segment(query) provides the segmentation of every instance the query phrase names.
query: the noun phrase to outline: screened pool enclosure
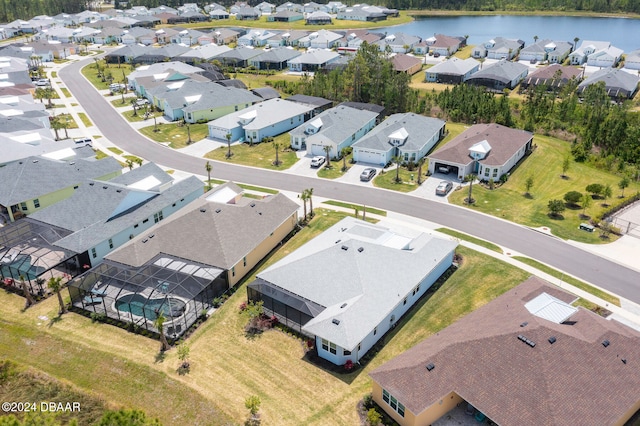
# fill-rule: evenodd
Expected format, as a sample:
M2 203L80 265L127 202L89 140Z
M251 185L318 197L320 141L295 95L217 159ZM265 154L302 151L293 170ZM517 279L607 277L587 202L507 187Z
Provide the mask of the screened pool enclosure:
M211 308L213 299L227 290L226 275L224 270L160 253L142 266L136 267L105 259L102 263L69 283L69 290L73 306L87 312L101 314L124 323L133 324L138 329L158 333L154 323L161 312L166 319L163 326L165 335L170 339L178 339L198 318L205 311Z

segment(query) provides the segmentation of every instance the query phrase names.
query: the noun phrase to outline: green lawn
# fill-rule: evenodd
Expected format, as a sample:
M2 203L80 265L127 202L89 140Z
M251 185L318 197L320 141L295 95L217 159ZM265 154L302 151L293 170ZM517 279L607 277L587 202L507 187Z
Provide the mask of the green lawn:
M474 244L502 254L503 252L502 248L490 242L469 235L464 233L446 228L437 228L436 231L452 236L461 240L467 241Z
M130 74L133 71L129 65L122 65L118 68L118 64L109 64L108 66L104 60L98 60L100 68L111 75L113 79L113 82L123 82L126 76ZM98 76L98 72L96 66L96 62L94 61L82 68L82 73L98 90L109 89L109 81L105 80Z
M138 111L137 111L134 116L134 112L133 109L125 111L120 114L127 120L130 122L138 122L143 121L145 120L144 116L144 112ZM151 123L153 123L153 119L151 118L147 118L146 120ZM152 124L151 129L153 129L153 125ZM119 103L121 101L119 100L118 100Z
M418 178L417 173L417 169L411 173L404 168L401 168L398 174L401 181L400 183L396 183L396 168L390 168L379 174L373 179L374 186L387 189L403 192L410 192L418 188L417 180ZM423 166L423 174L427 169ZM427 178L424 176L423 181Z
M65 113L63 114L57 114L56 117L58 117L61 123L67 122L67 129L73 129L78 128L78 126L76 122L71 115L72 114ZM61 131L64 132L64 130Z
M187 126L176 123L166 124L158 123L157 127L153 124L139 130L142 134L157 142L168 143L171 148L177 149L186 147L188 139ZM208 128L206 123L202 124L193 124L189 126L192 141L196 142L208 136ZM128 114L134 111L127 111L124 115L129 119ZM146 119L152 124L154 119ZM156 127L158 131L153 131ZM137 114L140 118L140 113Z
M67 88L60 88L61 91L66 98L68 98L73 97Z
M548 201L554 199L562 200L567 192L574 190L584 194L586 186L591 183L609 184L612 188L613 196L607 203L615 203L620 201L620 191L617 185L621 177L603 170L597 169L587 164L571 161L566 179L561 177L563 159L570 153L570 143L554 138L543 136L534 136L534 142L538 148L514 170L506 184L494 190L490 190L479 185L473 185L473 197L477 202L470 208L528 226L550 228L553 234L562 238L591 243L608 242L601 239L598 232L591 233L579 230L579 224L586 221L581 217L582 208L567 208L563 213L561 219L553 219L548 216ZM587 216L596 217L605 209L603 200L593 200L591 207L586 209ZM467 190L453 192L449 197L449 201L464 206L463 200L467 195ZM525 182L529 176L533 177L534 182L530 197L525 197ZM640 190L640 184L632 181L624 194L628 196Z
M92 123L90 120L86 114L86 113L79 112L78 115L83 123L86 127L90 127L94 125Z
M56 71L52 71L51 74L51 78L57 78L57 73Z
M331 200L323 201L323 204L331 205L345 208L353 210L358 209L360 212L364 206L357 204L349 203ZM387 212L383 210L378 209L371 207L366 207L365 210L368 213L375 214L381 216L387 216Z
M317 176L322 178L331 179L335 179L344 176L352 166L351 161L353 157L352 153L346 156L346 160L332 160L329 168L326 165L318 170ZM343 167L346 163L346 170L343 171Z
M247 143L231 146L231 150L232 154L231 158L227 158L228 148L224 146L210 152L205 155L206 158L233 163L275 170L285 170L292 166L298 159L295 152L290 149L289 140L289 135L285 133L276 137L275 140L280 143L280 148L278 154L280 165L274 165L276 153L274 148L271 143L258 143L251 146Z
M137 97L133 96L126 96L126 94L124 98L125 102L123 104L122 99L121 95L116 99L112 100L111 103L114 107L118 108L127 106L128 107L132 106L131 105L131 101Z
M116 147L108 147L107 149L112 152L116 154L116 155L120 155L123 154L123 151Z
M108 157L109 157L109 155L100 150L94 150L96 153L96 159L100 160L101 159Z
M535 268L550 275L574 286L604 300L617 306L620 306L620 299L614 296L609 293L594 287L570 276L567 276L563 273L557 270L528 257L518 256L513 256L513 258L519 261Z

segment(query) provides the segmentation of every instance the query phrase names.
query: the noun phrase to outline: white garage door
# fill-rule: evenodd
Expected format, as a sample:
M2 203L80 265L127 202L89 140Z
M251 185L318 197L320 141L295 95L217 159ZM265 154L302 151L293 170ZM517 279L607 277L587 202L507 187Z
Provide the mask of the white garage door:
M384 155L378 152L375 152L363 150L357 150L355 154L356 161L359 162L381 165L385 163Z
M312 155L317 156L325 156L326 154L324 150L324 145L318 144L313 144L309 147L308 145L308 150ZM333 148L330 154L331 155L333 156L334 152Z

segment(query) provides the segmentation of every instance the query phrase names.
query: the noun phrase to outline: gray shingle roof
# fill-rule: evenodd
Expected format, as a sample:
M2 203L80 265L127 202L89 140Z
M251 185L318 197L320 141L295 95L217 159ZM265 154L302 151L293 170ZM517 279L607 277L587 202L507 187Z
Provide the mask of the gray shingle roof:
M227 204L206 200L212 193L229 186L236 187L237 192L243 191L234 185L225 184L208 193L186 206L179 212L161 222L147 232L155 235L144 244L140 236L109 255L107 259L134 266L140 266L161 252L170 255L225 269L230 269L258 246L297 211L298 205L282 194L277 194L263 199L246 202L246 198L237 204Z
M441 62L426 70L427 73L432 73L454 75L464 75L470 71L474 68L479 66L479 62L472 58L462 59L455 57L451 58L451 59Z
M385 228L347 217L291 254L258 275L260 279L327 308L303 327L305 331L331 341L348 350L354 349L394 308L438 263L451 254L457 245L454 241L435 238L426 234L421 234L413 239L398 235ZM335 318L341 320L338 327L331 320Z
M285 47L280 47L262 51L259 55L258 55L250 59L253 62L257 62L280 63L285 62L301 55L301 53L297 50Z
M189 112L234 105L247 104L252 104L264 100L247 90L234 87L226 87L216 83L213 83L207 86L207 91L203 93L199 100L188 106L182 109L185 113Z
M84 182L88 179L95 179L121 170L121 166L114 158L110 157L100 160L93 158L81 158L70 161L61 161L40 157L30 157L23 160L11 163L0 168L0 204L7 206L15 205L21 202L34 199Z
M501 60L493 64L486 66L482 69L474 73L468 80L472 81L476 79L489 79L499 81L503 83L509 83L515 79L529 68L525 65L504 60Z
M431 139L433 135L439 133L443 126L445 126L445 122L439 119L424 116L412 113L398 113L390 116L384 121L377 126L368 134L358 141L353 145L354 149L359 148L373 149L385 152L393 148L389 143L389 136L403 127L408 133L408 137L401 149L405 151L418 151Z
M322 124L318 132L307 137L307 143L309 146L316 140L321 143L327 139L334 143L340 143L349 137L378 116L378 114L367 110L357 109L346 106L338 106L325 111L315 117L313 121L321 120ZM309 123L305 123L290 132L291 135L304 135Z
M221 54L217 56L217 59L225 60L224 59L240 61L248 60L256 56L257 56L264 51L260 49L253 49L246 47L238 47L232 50Z
M531 314L523 305L544 291L566 301L575 298L533 276L520 285L461 319L371 372L370 377L391 394L410 411L416 415L435 405L450 392L454 392L499 425L602 425L623 424L640 404L640 370L636 367L640 358L640 333L613 320L608 320L582 308L570 318L570 323L556 324ZM520 334L536 344L533 348L517 338ZM431 362L435 369L428 371L425 366ZM557 338L552 345L548 340L552 336ZM607 348L602 343L605 339L611 343Z
M110 238L177 201L204 188L201 182L195 175L160 190L157 185L151 189L133 189L121 183L99 182L84 184L69 198L54 205L36 212L30 216L37 220L75 232L59 241L55 245L80 253ZM139 176L141 181L144 176L156 176L159 167L147 165L134 170L142 169L148 173Z
M601 81L605 83L605 87L610 94L619 92L631 94L637 90L640 79L636 74L632 74L619 69L605 68L594 73L578 85L578 90L583 90L588 86L597 83Z

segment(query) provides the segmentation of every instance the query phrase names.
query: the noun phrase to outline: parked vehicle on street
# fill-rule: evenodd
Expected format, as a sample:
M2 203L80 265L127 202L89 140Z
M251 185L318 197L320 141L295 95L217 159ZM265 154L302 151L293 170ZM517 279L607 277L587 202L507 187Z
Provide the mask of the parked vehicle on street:
M452 190L453 186L452 182L446 181L441 181L438 185L436 189L436 195L445 196Z
M376 169L372 168L366 168L361 172L360 176L360 180L366 182L370 181L376 174L377 173Z
M87 145L91 146L92 142L92 139L88 137L83 137L79 138L75 138L74 140L75 144L80 145L78 146L83 146Z
M311 163L311 167L314 168L318 168L324 164L326 160L324 156L316 156L312 158Z

